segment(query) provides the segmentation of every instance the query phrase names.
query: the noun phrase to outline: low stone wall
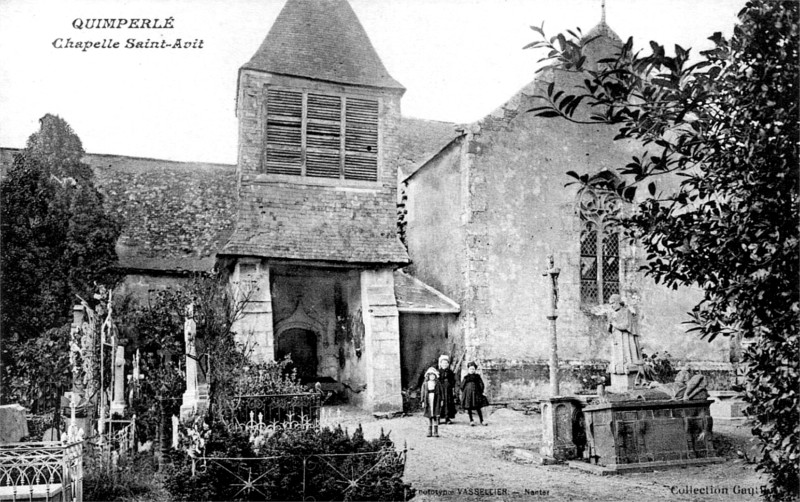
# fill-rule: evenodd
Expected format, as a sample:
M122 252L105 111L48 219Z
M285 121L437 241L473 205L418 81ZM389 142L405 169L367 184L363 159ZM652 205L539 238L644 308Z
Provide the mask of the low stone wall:
M549 395L549 365L547 361L519 361L493 360L480 363L480 371L487 385L487 394L492 402L520 399L540 398ZM610 385L607 361L561 361L558 370L561 395L583 394L595 391L597 378L606 377L605 384ZM735 378L734 371L729 363L701 362L688 362L691 373L705 375L708 390L719 391L730 390ZM676 370L686 364L677 360L674 364Z

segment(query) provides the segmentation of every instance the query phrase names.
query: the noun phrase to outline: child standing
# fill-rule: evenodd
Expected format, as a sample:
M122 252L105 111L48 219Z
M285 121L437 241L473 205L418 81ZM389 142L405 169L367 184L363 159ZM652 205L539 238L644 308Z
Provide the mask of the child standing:
M476 374L477 366L475 362L468 362L468 373L463 379L461 384L462 396L462 407L467 410L471 426L476 426L473 420L472 411L476 411L481 424L485 426L489 424L484 423L481 411L481 408L486 401L484 394L484 384L480 375Z
M441 387L438 380L438 372L435 368L431 367L425 372L425 379L422 385L420 396L423 403L424 411L424 415L429 421L427 437L439 437L438 430L441 398L442 396Z
M456 405L455 394L456 378L454 373L450 368L449 356L445 355L441 355L438 361L439 367L438 372L439 378L439 382L442 388L442 394L441 411L440 416L445 419L445 424L451 424L456 415Z

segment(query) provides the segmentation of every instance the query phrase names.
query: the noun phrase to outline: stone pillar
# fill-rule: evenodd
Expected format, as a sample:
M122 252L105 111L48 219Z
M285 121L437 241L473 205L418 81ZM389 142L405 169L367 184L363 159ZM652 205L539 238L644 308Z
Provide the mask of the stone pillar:
M171 447L176 450L179 446L179 441L180 437L179 432L180 422L177 416L173 415L172 414L171 421L172 430Z
M614 393L624 393L635 388L635 382L637 373L633 372L629 372L625 374L618 374L611 372L611 382L610 391Z
M199 395L197 381L197 368L195 339L196 335L196 324L193 318L193 305L187 306L187 315L184 326L184 334L186 346L185 367L186 385L186 389L182 397L182 404L180 410L180 414L182 419L189 417L196 411L199 405Z
M573 425L574 417L580 406L580 401L570 397L551 397L541 402L541 410L543 429L543 441L540 452L543 458L543 463L554 463L577 458L577 448L573 440Z
M113 399L110 408L110 414L112 417L116 414L123 416L125 411L125 402L124 385L125 379L124 370L125 362L124 355L125 347L117 345L113 368Z
M237 263L235 271L231 279L239 301L246 300L241 306L242 311L235 322L233 327L237 342L253 348L252 356L253 362L264 362L274 360L274 337L272 303L270 285L270 269L259 259L242 258Z
M560 396L560 389L558 375L557 327L556 322L558 315L557 305L558 301L558 278L560 274L560 269L555 267L553 255L548 255L549 268L542 275L547 277L550 308L550 312L547 318L550 324L550 352L549 365L550 397Z
M394 277L392 268L361 271L361 295L364 330L364 344L366 395L363 406L372 412L387 413L402 411L399 328L399 317L394 290Z

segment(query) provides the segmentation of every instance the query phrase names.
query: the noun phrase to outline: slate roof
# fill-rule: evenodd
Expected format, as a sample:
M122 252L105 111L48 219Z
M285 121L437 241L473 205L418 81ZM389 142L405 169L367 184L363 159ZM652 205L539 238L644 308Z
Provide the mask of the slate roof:
M317 261L356 264L404 264L409 262L407 252L396 236L396 199L393 191L388 188L373 190L338 190L334 187L289 183L260 183L242 185L236 230L219 254L238 256L255 256L285 260Z
M402 180L409 176L460 134L456 129L458 125L454 123L431 120L404 117L401 122L399 130L401 149L400 157L398 161L399 179Z
M121 266L126 268L179 271L209 270L214 266L216 252L229 237L236 217L236 182L235 165L178 162L107 155L88 155L84 160L94 168L100 187L107 197L107 204L123 223L123 231L116 247Z
M242 68L340 83L383 88L405 89L386 70L359 20L346 0L288 0L257 52Z
M455 302L440 292L416 278L397 269L394 274L395 294L397 301L398 311L403 313L432 314L451 313L457 315L460 311L460 306Z
M215 257L232 235L236 216L236 177L234 165L184 162L101 154L87 154L83 160L94 168L100 190L106 197L106 205L123 223L122 234L117 245L120 266L127 269L171 272L211 270L215 262ZM415 169L455 136L455 124L403 117L400 128L401 164L407 169ZM408 263L408 258L404 248L394 236L381 236L379 231L369 226L362 228L337 229L333 221L327 221L324 230L328 232L347 233L352 247L345 261L358 262ZM0 168L3 173L9 168L18 149L0 148ZM310 246L308 239L294 242L298 249ZM245 243L236 237L231 242L240 244L238 251L247 251ZM362 201L358 210L370 207ZM364 256L364 250L370 250L371 257ZM394 219L394 212L386 215Z
M105 196L105 205L123 226L116 248L120 267L127 269L171 272L208 271L212 269L216 260L215 255L230 235L235 219L236 184L235 165L179 162L114 155L88 154L82 159L94 169L99 189ZM11 165L16 149L0 149L0 160L4 172Z

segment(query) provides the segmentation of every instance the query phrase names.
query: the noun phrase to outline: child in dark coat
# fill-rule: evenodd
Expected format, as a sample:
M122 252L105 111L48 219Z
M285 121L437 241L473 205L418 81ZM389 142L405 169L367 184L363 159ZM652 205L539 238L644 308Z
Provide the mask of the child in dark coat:
M423 404L424 411L424 415L429 421L427 437L439 437L438 431L439 417L441 412L442 392L442 388L438 378L438 372L435 368L431 367L425 372L425 379L422 385L420 393L420 398Z
M484 395L484 384L480 375L476 374L477 364L471 361L468 365L468 373L463 379L461 384L462 398L462 407L467 410L469 417L471 426L475 425L473 420L472 411L476 411L481 424L485 426L489 424L484 423L481 411L487 400Z
M454 373L450 368L449 356L445 355L440 355L438 362L439 366L438 371L439 382L442 388L441 416L445 421L446 424L451 424L456 415L456 404L455 389L457 380Z

